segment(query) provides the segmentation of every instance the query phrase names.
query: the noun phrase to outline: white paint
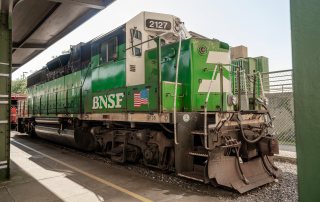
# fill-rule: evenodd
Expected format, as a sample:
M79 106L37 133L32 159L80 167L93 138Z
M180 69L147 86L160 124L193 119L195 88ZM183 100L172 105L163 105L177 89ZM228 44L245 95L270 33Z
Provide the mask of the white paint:
M211 80L203 79L200 84L199 87L198 92L201 93L207 93L209 90L209 88L211 93L212 92L220 93L220 72L218 72L214 80L211 82ZM223 92L231 93L231 81L224 77L223 78ZM215 66L213 73L214 76L218 70L219 71L217 66ZM230 67L228 66L223 67L228 71L230 72ZM210 86L210 82L211 84L211 88Z
M121 108L122 106L121 104L123 100L124 94L125 93L114 93L112 94L107 95L93 96L92 99L92 109L97 110L95 109L100 109L117 108Z
M174 21L178 18L172 15L163 14L157 13L146 12L142 12L130 20L126 24L126 48L129 48L140 43L148 40L152 37L154 37L164 33L173 33L177 35L175 29L173 29L174 25ZM126 50L126 85L129 86L137 85L141 84L145 84L145 51L156 47L156 43L153 41L151 41L138 46L136 47L142 48L141 52L141 56L134 56L132 53L132 49ZM147 28L145 25L147 19L152 19L156 20L169 21L171 24L171 30L163 30ZM130 30L135 28L142 34L141 41L136 39L131 40L131 34ZM172 34L162 38L167 42L165 43L170 43L176 41L177 37ZM130 65L135 65L135 71L130 71Z
M223 52L209 51L208 57L207 59L207 63L212 64L220 64L229 65L231 62L230 56L230 52Z
M100 109L104 108L101 106L103 105L105 109L106 108L108 108L107 96L99 96L100 104L99 109Z
M0 169L5 169L9 166L5 165L2 165L1 164Z
M213 81L205 79L202 80L199 86L198 92L201 93L207 93L210 89L210 92L220 93L220 72L219 72L218 72L214 80ZM227 65L231 63L230 54L230 52L223 52L209 51L207 62L209 64L217 64ZM230 93L231 93L231 81L223 77L223 92ZM215 75L217 71L219 71L218 67L219 66L215 65L214 70L212 74ZM223 68L230 72L230 66L223 66ZM211 83L211 86L210 87L210 83Z
M108 103L109 101L108 108L114 108L115 106L115 100L114 102L115 95L114 94L110 94L108 97Z
M211 80L202 80L199 86L198 92L201 93L207 93L209 90ZM220 73L217 74L217 79L212 81L211 88L210 92L213 92L220 93ZM229 80L224 77L223 78L223 92L231 92L231 84L230 80Z
M6 161L0 161L0 164L7 164L9 162L5 160Z
M95 96L94 98L93 96L93 103L92 101L93 104L92 109L98 109L99 107L99 97Z
M183 117L183 121L185 122L189 122L190 118L189 114L184 114Z
M0 62L0 65L4 65L9 66L11 64L7 63Z
M9 74L6 74L0 73L0 76L3 77L9 77Z
M124 93L117 93L116 96L116 103L117 103L115 107L116 108L121 108L121 103L123 99L124 95Z

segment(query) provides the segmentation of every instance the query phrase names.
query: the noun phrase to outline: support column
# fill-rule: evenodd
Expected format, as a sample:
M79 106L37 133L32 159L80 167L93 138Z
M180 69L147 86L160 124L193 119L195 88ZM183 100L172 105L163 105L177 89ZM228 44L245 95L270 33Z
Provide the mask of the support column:
M9 9L11 5L10 1L0 0L0 180L4 180L9 178L10 174L10 123L11 83L11 55L12 41L11 18L11 9Z
M298 185L299 201L320 201L320 114L320 95L319 91L320 87L320 12L320 0L291 0L291 22L292 44L293 67L294 95L295 130L296 138L298 173Z

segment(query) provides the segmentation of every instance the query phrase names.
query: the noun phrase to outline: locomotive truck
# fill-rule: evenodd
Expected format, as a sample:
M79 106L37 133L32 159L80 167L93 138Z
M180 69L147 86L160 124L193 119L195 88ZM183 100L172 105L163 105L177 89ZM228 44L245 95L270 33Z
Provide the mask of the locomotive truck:
M221 41L190 35L180 19L172 15L148 12L142 12L123 25L105 34L87 42L70 47L70 53L61 55L48 62L45 67L29 76L27 80L28 97L18 105L28 110L19 119L18 131L84 150L96 152L120 163L141 163L149 167L165 170L173 171L179 176L202 182L234 189L241 193L274 181L281 171L273 164L273 155L278 152L278 141L267 131L272 125L272 119L261 96L255 93L251 99L251 110L242 110L240 105L241 93L235 94L233 86L240 84L239 70L232 72L229 45Z

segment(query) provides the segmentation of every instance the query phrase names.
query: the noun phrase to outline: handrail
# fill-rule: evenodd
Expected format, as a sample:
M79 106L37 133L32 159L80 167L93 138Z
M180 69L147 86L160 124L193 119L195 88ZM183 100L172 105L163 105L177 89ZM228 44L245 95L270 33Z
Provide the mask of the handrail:
M181 39L182 41L181 31L179 34L179 43L177 59L176 72L175 78L175 82L174 99L174 140L176 145L179 144L177 137L177 112L176 108L177 92L178 82L179 66L180 61L181 47Z
M248 110L250 108L249 104L248 91L247 93L248 90L247 89L246 76L245 70L241 70L241 72L243 72L244 87L245 89L245 96L247 108ZM238 93L241 93L241 88L239 92L238 90ZM240 102L241 102L241 100L237 101Z
M208 131L207 126L208 128L207 123L207 106L209 99L210 94L213 80L214 80L214 77L216 73L218 66L219 65L215 65L215 66L210 82L208 91L206 97L204 108L204 142L205 140L204 145L207 150L211 149L208 146Z
M290 70L283 70L268 72L262 72L262 74L266 74L279 73L288 72L292 72L292 69L288 69Z
M264 97L265 99L264 88L263 87L261 74L262 73L258 72L257 73L259 77L260 82L260 86L263 99Z
M240 76L241 78L240 73L240 67L238 67L236 71L237 81L237 86L238 100L238 104L237 111L240 111L241 109L241 81L239 80L241 80Z
M157 61L158 69L158 98L159 102L158 111L161 112L162 110L162 103L163 105L161 97L162 93L162 66L161 62L162 58L161 47L161 36L158 37L157 47L157 51L158 63Z
M292 81L292 79L286 79L284 80L276 80L262 81L265 83L270 83L273 82L271 83L280 82L285 82ZM268 77L264 77L267 78L268 80Z
M267 87L280 86L291 86L294 84L288 83L284 84L276 84L268 85L266 84L263 86Z
M261 76L265 77L263 78L270 78L268 79L277 78L288 77L292 77L292 75L288 74L284 75L272 76L268 76L272 74L267 74L269 75L265 74Z

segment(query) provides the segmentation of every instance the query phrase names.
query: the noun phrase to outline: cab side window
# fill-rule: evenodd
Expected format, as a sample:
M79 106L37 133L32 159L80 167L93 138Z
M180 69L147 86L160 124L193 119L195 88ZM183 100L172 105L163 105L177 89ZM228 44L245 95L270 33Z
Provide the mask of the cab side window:
M107 63L111 61L113 61L117 59L117 52L118 42L117 37L115 37L101 44L100 51L100 64Z
M142 45L140 45L136 46L138 44L142 43L142 35L141 31L140 31L136 29L132 29L130 30L131 38L131 46L133 46L135 47L132 47L132 55L137 56L141 56L142 54Z

